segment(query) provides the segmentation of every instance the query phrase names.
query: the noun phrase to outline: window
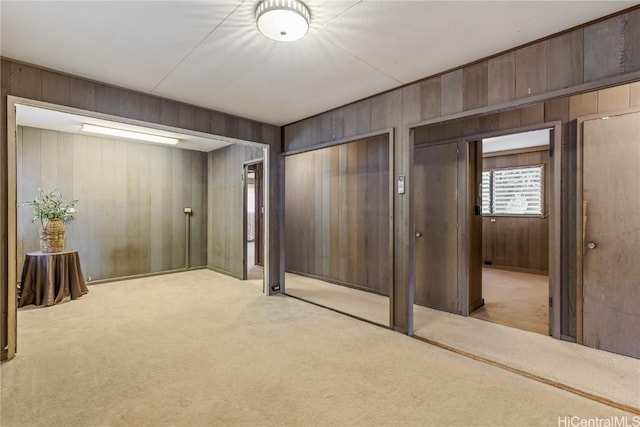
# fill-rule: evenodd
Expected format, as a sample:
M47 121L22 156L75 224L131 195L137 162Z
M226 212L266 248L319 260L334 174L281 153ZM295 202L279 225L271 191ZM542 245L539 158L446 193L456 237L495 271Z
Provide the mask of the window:
M542 165L534 166L488 170L482 173L482 214L487 215L513 215L542 216L543 212L544 170Z
M482 173L482 214L487 215L491 214L491 170L484 170Z

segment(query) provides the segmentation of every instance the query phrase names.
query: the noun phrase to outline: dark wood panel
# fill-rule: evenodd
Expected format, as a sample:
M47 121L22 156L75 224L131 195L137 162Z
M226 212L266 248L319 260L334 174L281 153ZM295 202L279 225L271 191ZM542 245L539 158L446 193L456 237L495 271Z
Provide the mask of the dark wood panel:
M391 271L388 255L389 239L389 144L387 136L381 136L290 156L286 157L285 212L286 270L326 279L388 296Z
M640 70L640 43L637 42L638 38L638 30L640 27L640 8L626 14L626 28L625 41L626 45L625 56L625 72L629 73L635 71Z
M590 92L584 94L576 95L569 98L569 117L571 121L581 116L584 116L594 114L597 112L598 102L598 92Z
M96 106L96 98L95 89L96 83L76 78L71 78L70 85L70 95L69 106L82 109L91 110L95 110Z
M534 105L520 109L520 122L521 126L525 126L543 123L544 121L544 103L539 103Z
M464 68L463 73L463 106L464 110L470 110L487 106L488 100L488 62L484 61Z
M41 100L42 96L42 75L43 71L37 68L27 65L10 62L9 65L9 73L7 85L8 93L12 95L37 100Z
M625 15L620 15L604 21L598 22L584 29L584 80L587 82L622 73L626 70L624 61L625 55ZM635 29L637 35L638 29Z
M630 85L630 102L629 106L632 107L640 107L640 82L637 82Z
M420 107L420 119L423 120L440 116L441 92L440 83L440 77L435 77L437 78L430 79L420 83L420 98L421 102Z
M42 97L45 99L50 99L50 102L63 105L67 105L69 103L71 96L71 77L48 71L42 71Z
M511 52L488 60L488 105L495 105L515 99L515 52Z
M371 131L371 118L372 106L371 99L367 99L362 101L357 104L357 113L356 134L362 134L367 133Z
M463 70L461 69L442 75L441 78L441 108L440 115L444 116L463 111Z
M584 61L583 54L583 30L581 29L558 36L549 40L549 63L547 89L552 90L579 85L583 82L583 65Z
M547 88L548 47L549 41L544 41L517 50L515 53L516 65L516 98L522 98L546 92Z
M141 107L141 95L135 92L123 91L120 97L120 101L119 111L121 115L127 117L140 120L143 120L143 110Z
M100 84L95 84L96 107L96 111L107 114L116 115L116 116L120 114L120 103L121 89L116 87Z
M176 156L203 162L207 154L167 147L159 147L125 141L20 127L22 139L17 142L21 152L18 194L18 199L24 201L33 198L39 188L60 190L65 198L79 198L76 217L68 222L67 246L79 250L85 275L97 280L161 271L184 266L184 220L182 209L172 221L157 223L153 218L167 211L171 212L171 200L186 201L173 189L193 185L193 180L199 180L198 186L206 185L205 174L193 174L193 166L183 167L177 180L181 185L166 186L162 176L171 176L171 157ZM26 252L38 250L37 225L31 224L31 211L25 207L19 209L18 222L19 259L23 259ZM164 262L163 253L182 246L180 263L175 264ZM195 258L203 249L192 251L192 265L203 265L202 256ZM206 230L196 223L192 227L192 236L206 234Z
M170 126L179 127L179 113L180 105L176 103L164 99L160 101L160 123L164 125Z
M597 108L598 112L616 112L628 109L630 102L630 89L629 85L620 86L609 88L598 91L597 95Z
M141 95L140 103L141 107L141 116L142 120L153 123L161 123L161 113L160 100L157 98L145 95Z

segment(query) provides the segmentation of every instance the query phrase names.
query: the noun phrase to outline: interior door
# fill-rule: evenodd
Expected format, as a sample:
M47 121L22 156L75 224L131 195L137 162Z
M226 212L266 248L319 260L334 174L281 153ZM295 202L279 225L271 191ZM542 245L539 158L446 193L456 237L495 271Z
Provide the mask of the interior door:
M457 314L458 300L458 288L457 284L458 270L458 159L457 142L416 148L414 158L414 174L415 244L414 261L415 303L421 305Z
M583 343L589 346L639 358L640 353L640 129L640 112L583 121L583 190L582 194L583 202Z

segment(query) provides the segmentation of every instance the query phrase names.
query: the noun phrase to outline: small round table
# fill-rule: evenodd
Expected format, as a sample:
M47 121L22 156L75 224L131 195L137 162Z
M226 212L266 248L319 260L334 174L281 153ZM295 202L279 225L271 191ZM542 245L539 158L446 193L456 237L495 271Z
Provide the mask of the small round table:
M88 292L82 271L78 251L69 250L55 253L32 252L26 254L22 273L20 290L18 296L19 302L17 307L23 307L30 304L41 306L49 306L78 298Z

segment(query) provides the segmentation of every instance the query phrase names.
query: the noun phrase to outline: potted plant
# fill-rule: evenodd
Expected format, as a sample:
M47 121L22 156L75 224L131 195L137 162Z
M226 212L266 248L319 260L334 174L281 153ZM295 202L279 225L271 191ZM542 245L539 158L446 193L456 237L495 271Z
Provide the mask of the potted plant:
M39 195L32 200L25 203L33 209L33 217L32 222L40 220L40 248L42 252L48 253L64 251L65 246L65 228L64 221L68 220L74 213L74 208L78 200L64 201L61 194L58 190L46 191L39 189Z

